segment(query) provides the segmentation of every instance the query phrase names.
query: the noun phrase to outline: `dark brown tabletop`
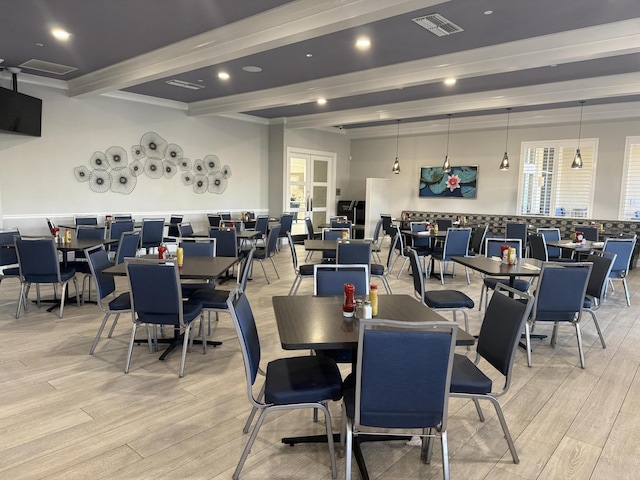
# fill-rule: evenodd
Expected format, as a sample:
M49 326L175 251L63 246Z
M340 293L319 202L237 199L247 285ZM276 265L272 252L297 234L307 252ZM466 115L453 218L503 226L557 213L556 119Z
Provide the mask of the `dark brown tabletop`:
M401 233L407 236L418 238L430 238L445 239L447 232L440 230L436 233L433 228L429 231L421 231L401 230Z
M65 242L60 242L56 243L56 247L58 251L65 252L79 251L98 245L107 245L112 243L116 243L120 240L116 239L82 239L72 238L71 242L67 243Z
M237 240L248 240L253 239L261 234L262 232L255 230L244 230L239 232L236 232L236 236ZM196 231L190 235L186 235L185 237L196 238L209 238L209 230L206 231Z
M310 239L304 240L305 251L313 251L336 250L337 246L337 240L330 240Z
M282 348L287 350L326 349L356 349L358 342L358 319L345 319L342 313L343 297L285 296L274 296L272 300ZM377 318L412 321L441 321L445 320L441 315L425 306L409 295L378 295L379 308ZM475 338L459 328L456 345L474 345Z
M561 240L557 241L546 241L547 246L558 247L564 249L582 253L586 252L587 253L595 249L602 249L604 245L604 242L596 242L587 240L583 243L575 243L570 240Z
M490 257L480 256L475 256L471 257L452 257L452 261L490 276L500 276L514 278L519 276L526 277L534 277L540 275L540 270L544 262L536 259L526 258L522 259L514 265L503 264L499 259Z
M226 272L236 263L237 259L233 257L215 257L185 256L183 267L179 269L180 277L184 279L200 279L217 278ZM103 273L122 276L126 275L125 263L122 263L105 269ZM157 258L157 255L144 255L139 258ZM175 259L169 259L167 262L175 261Z

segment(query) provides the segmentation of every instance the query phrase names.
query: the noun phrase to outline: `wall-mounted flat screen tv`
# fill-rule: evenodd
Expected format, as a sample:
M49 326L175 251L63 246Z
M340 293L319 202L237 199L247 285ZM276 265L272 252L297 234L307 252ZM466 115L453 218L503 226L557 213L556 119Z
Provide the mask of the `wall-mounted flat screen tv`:
M478 166L452 166L449 172L444 172L441 167L422 167L420 172L419 193L419 197L442 198L476 198L477 194L477 184Z
M41 137L41 124L42 100L4 88L0 88L0 130L26 135Z

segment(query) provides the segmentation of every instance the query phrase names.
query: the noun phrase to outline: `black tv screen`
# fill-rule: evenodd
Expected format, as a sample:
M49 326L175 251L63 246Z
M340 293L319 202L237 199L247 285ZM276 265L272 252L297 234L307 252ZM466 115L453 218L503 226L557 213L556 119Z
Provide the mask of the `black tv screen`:
M42 101L43 100L4 88L0 88L0 130L21 134L40 137L41 135L41 123Z

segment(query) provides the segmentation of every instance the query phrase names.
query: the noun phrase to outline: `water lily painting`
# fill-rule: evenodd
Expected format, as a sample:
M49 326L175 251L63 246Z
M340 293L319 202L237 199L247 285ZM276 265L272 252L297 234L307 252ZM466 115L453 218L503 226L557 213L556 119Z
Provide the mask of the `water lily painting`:
M422 167L420 176L419 193L419 197L466 198L476 198L477 192L477 182L478 166L453 166L449 172L444 172L441 167Z

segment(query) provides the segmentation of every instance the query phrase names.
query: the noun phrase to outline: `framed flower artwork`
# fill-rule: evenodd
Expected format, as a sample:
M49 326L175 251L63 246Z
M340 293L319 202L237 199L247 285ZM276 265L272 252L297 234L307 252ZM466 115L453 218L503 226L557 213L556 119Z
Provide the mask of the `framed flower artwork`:
M420 172L419 193L419 197L466 198L476 198L477 194L477 185L478 165L474 166L452 166L449 172L444 172L441 167L422 167Z

